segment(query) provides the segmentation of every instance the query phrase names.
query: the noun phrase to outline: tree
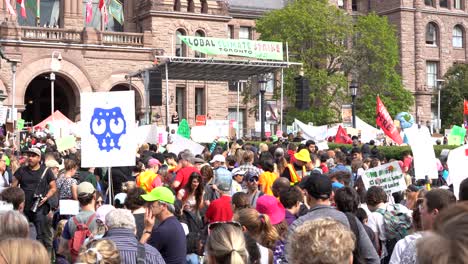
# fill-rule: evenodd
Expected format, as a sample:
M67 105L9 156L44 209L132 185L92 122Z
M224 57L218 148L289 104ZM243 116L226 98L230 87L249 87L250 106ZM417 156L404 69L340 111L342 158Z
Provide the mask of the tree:
M352 31L352 27L348 26L352 23L352 19L341 10L330 5L327 0L299 0L289 4L283 9L272 11L257 21L257 30L261 35L261 39L272 41L288 42L292 60L304 63L304 76L309 79L311 90L310 98L311 109L301 112L293 110L288 112L289 120L294 117L299 117L305 122L311 121L317 124L325 124L339 121L338 118L344 98L348 80L341 70L341 59L347 49L345 44ZM290 98L295 98L294 77L298 75L296 68L285 71L285 94Z
M358 17L354 27L354 35L352 47L344 60L344 71L356 80L359 86L358 97L356 101L356 113L365 121L371 124L375 124L375 115L376 95L380 96L390 114L395 115L399 112L408 111L414 100L410 92L403 87L401 77L396 68L399 62L399 58L398 43L394 27L390 25L386 17L379 16L373 13Z
M442 88L441 95L441 110L442 128L451 128L451 126L456 124L460 125L463 121L463 103L465 98L468 98L468 64L456 64L449 68L444 77L445 82Z

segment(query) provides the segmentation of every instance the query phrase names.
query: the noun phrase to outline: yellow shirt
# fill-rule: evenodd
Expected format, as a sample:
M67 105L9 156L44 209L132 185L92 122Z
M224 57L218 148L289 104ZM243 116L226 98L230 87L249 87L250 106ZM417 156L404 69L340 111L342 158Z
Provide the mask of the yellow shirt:
M259 177L259 181L258 183L261 187L261 191L266 194L269 195L273 195L271 188L273 184L273 183L278 177L278 175L272 172L264 171Z

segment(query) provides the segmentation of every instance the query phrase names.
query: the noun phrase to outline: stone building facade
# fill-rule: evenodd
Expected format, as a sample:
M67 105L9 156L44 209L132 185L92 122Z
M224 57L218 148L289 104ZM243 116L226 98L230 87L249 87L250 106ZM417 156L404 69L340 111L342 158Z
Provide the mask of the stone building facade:
M418 122L424 124L431 123L433 127L437 128L437 89L442 88L441 92L443 93L443 83L439 81L454 63L466 63L468 59L468 47L466 43L466 37L468 26L468 0L462 0L332 0L338 5L350 13L358 15L372 11L388 18L389 22L395 26L399 40L400 58L399 70L402 76L404 86L415 95L415 105L413 111Z
M256 19L269 9L281 7L283 2L270 0L272 5L260 5L255 1L175 0L125 0L123 5L125 21L121 31L102 30L98 27L85 26L85 5L87 1L69 0L48 0L53 7L56 2L58 20L53 25L51 21L48 27L20 25L19 20L7 13L5 1L0 1L0 41L5 57L17 63L15 93L13 94L13 75L11 63L1 59L0 70L0 90L8 96L3 105L13 105L13 97L19 113L26 121L39 122L50 114L51 88L50 78L52 57L61 54L60 69L56 74L55 89L55 109L61 111L72 120L79 120L80 106L80 93L128 90L130 86L135 91L136 111L139 119L143 117L145 97L144 85L141 79L132 78L131 86L125 76L129 73L150 67L155 63L154 56L162 50L164 55L173 56L177 55L189 57L200 56L179 43L176 34L193 35L222 38L257 38L254 28ZM170 81L168 96L163 90L162 101L169 97L169 113L179 110L179 116L188 120L189 124L194 125L196 114L204 114L213 119L236 119L237 93L235 89L230 89L227 82L203 82L195 81ZM240 105L242 134L250 134L257 116L249 111L257 102ZM166 109L164 105L152 107L152 121L162 126L166 125ZM101 15L96 10L97 0L94 0L95 15ZM16 1L10 0L14 7Z

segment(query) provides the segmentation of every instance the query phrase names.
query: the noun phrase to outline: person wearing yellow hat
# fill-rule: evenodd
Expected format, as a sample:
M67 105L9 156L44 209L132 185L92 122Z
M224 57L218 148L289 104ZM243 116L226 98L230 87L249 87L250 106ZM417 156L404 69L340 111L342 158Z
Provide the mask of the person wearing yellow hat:
M303 149L298 152L294 154L295 160L287 165L287 169L285 169L281 176L286 178L290 180L291 184L292 185L297 184L295 183L300 182L303 177L307 176L306 164L310 162L311 162L310 153L307 149Z

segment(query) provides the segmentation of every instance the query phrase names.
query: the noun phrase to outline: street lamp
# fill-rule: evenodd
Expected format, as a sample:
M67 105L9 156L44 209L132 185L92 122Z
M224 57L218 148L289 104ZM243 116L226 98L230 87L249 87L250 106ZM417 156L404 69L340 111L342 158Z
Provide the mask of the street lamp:
M259 81L258 82L260 90L260 107L261 111L260 112L261 132L261 133L260 137L262 141L264 137L265 138L266 138L265 133L265 98L266 86L267 80L266 80L264 75L260 75Z
M62 57L61 53L57 51L53 51L51 57L51 71L50 75L51 87L51 115L54 122L54 96L55 91L54 86L56 77L54 72L58 72L60 70L61 66L60 61L61 63Z
M445 81L444 79L437 79L436 82L437 82L438 98L437 118L437 132L440 133L441 125L441 116L440 112L441 96L441 92L442 86Z
M349 88L351 90L352 102L352 122L353 128L356 128L356 113L355 104L355 100L357 93L358 85L356 81L354 80L353 80L350 85Z

